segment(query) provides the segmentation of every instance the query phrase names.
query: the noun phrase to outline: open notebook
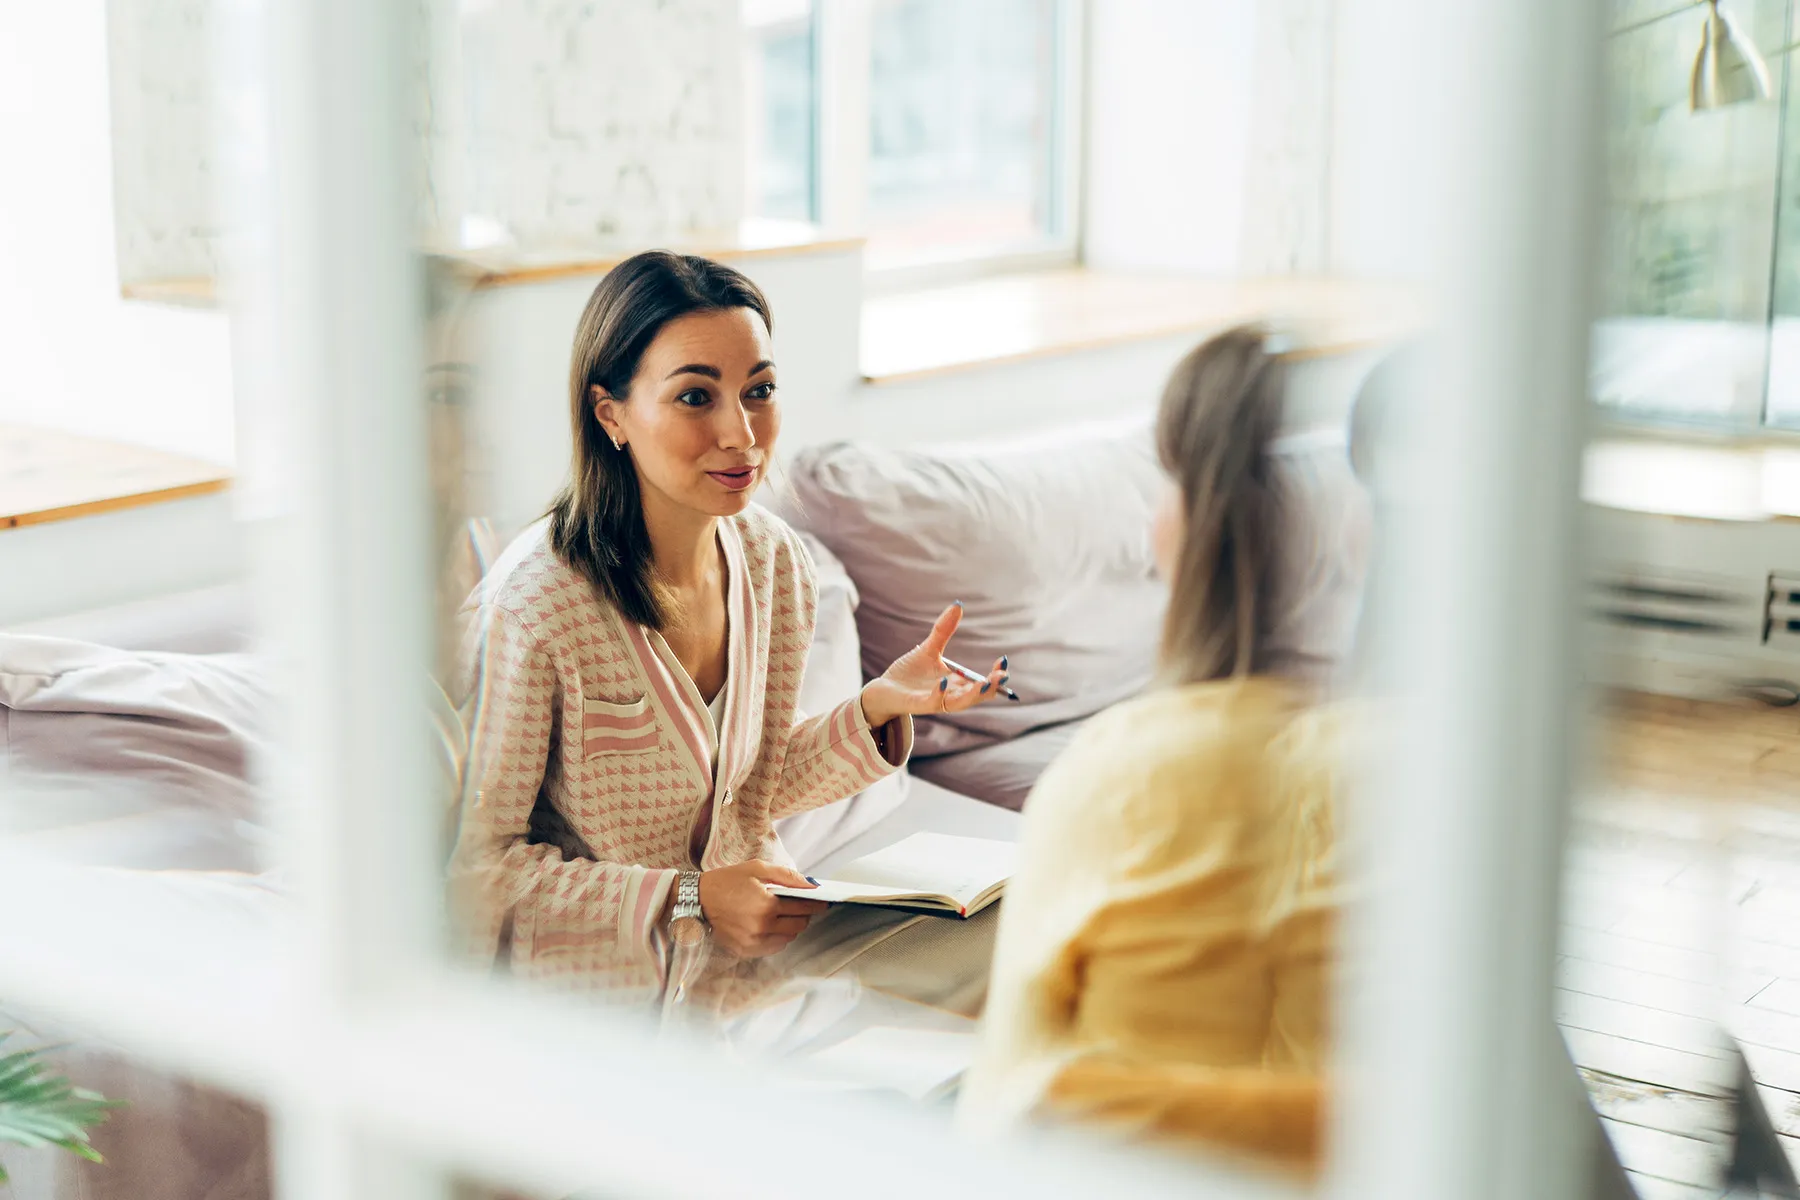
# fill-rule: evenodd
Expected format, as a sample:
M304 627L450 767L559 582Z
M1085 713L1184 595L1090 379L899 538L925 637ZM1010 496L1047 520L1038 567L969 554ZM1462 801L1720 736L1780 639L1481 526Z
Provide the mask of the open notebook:
M835 878L820 881L817 889L770 887L774 894L795 898L879 906L967 918L997 901L1015 866L1017 847L1013 842L922 832L848 863L835 872Z

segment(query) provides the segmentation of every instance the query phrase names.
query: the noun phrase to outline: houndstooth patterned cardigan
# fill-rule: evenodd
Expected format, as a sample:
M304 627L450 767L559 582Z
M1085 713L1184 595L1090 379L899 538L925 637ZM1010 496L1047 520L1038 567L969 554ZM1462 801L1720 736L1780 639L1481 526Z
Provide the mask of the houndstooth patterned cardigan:
M717 741L700 693L657 632L625 619L549 547L545 522L530 528L506 551L464 609L475 709L460 821L450 868L450 899L466 949L488 962L500 957L518 975L624 1002L654 1003L668 979L670 955L661 917L679 870L710 869L758 858L792 865L771 826L774 820L851 796L898 769L912 749L911 718L901 718L885 759L855 697L816 717L803 719L795 708L816 618L813 564L793 531L755 506L718 524L728 572L729 669L722 729ZM715 953L708 974L755 974Z

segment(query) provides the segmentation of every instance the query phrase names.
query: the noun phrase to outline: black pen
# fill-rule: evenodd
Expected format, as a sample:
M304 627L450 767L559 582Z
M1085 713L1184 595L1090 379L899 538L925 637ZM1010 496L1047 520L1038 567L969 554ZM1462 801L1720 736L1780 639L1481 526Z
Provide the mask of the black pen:
M947 668L973 683L984 684L988 682L987 676L976 672L969 668L944 657L943 662ZM1002 683L997 687L1001 694L1011 701L1017 702L1021 699L1014 691Z

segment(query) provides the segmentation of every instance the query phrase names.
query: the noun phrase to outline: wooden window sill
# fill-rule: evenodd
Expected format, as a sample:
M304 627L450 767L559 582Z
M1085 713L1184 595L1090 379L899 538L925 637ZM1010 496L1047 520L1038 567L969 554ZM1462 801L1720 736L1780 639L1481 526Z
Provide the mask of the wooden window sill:
M453 251L446 254L470 266L475 286L485 288L512 286L562 278L602 274L647 247L640 243L612 246L598 244L481 251ZM730 262L766 257L785 257L861 250L863 238L829 235L813 224L748 219L736 230L713 235L700 234L659 244L658 248Z
M956 371L1178 335L1200 336L1250 320L1274 320L1295 334L1304 356L1320 356L1373 347L1407 335L1419 326L1417 304L1403 288L1336 279L1217 280L1174 275L1072 268L1002 276L868 298L863 309L861 360L865 381L875 385L910 381Z
M219 465L151 449L31 427L0 425L0 531L132 508L228 490L231 473Z
M485 289L536 283L566 278L600 275L646 247L640 243L593 243L538 247L527 250L501 247L479 250L425 247L426 252L459 265L470 287ZM743 222L738 229L711 235L697 234L662 244L661 248L726 261L856 251L862 247L863 238L831 235L813 225L795 222L752 220ZM121 294L127 299L189 307L211 308L220 306L217 281L208 277L133 282L121 286Z

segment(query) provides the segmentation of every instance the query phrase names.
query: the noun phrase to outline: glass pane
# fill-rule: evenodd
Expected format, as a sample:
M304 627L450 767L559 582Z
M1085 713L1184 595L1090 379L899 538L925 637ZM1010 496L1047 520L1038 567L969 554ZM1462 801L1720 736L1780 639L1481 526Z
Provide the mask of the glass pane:
M1614 27L1627 30L1608 41L1605 228L1602 252L1601 320L1595 331L1593 387L1598 402L1628 416L1723 425L1754 425L1760 417L1766 366L1777 173L1778 107L1768 103L1739 103L1704 112L1690 111L1689 82L1704 23L1698 11L1652 19L1666 6L1628 0L1615 6ZM1731 5L1737 27L1761 48L1781 45L1786 4L1764 0Z
M1774 285L1769 377L1764 421L1771 426L1800 427L1800 320L1800 244L1800 118L1800 97L1795 94L1794 56L1786 55L1771 63L1782 97L1780 160L1781 178L1774 253ZM1793 17L1791 2L1786 22L1792 39Z
M747 209L751 216L802 221L815 219L816 163L815 20L811 0L745 0L743 11L745 30Z
M975 5L949 0L883 0L875 10L870 83L869 260L872 265L958 256L1028 243L1054 233L1050 209L1055 117L1055 0L1003 0Z
M1577 796L1566 852L1554 1009L1567 1046L1621 1161L1648 1195L1650 1178L1716 1190L1732 1152L1781 1163L1795 1111L1782 1050L1794 1037L1773 965L1792 953L1791 919L1777 916L1797 863L1776 741L1793 719L1770 708L1790 698L1770 682L1791 672L1771 640L1771 570L1782 558L1780 526L1764 520L1766 498L1756 457L1675 438L1607 440L1588 447L1583 485L1588 507L1586 659L1595 753ZM1595 398L1623 417L1755 434L1783 370L1770 319L1800 301L1800 290L1782 276L1784 173L1786 60L1773 55L1786 41L1792 0L1725 4L1739 34L1768 59L1775 98L1694 112L1688 84L1707 22L1703 8L1674 13L1658 0L1614 4L1608 67L1608 180L1601 319L1593 343ZM1738 1072L1746 1066L1760 1087L1743 1088Z
M0 849L72 859L60 891L0 861L0 1030L30 989L179 1067L274 1096L280 1194L413 1200L434 1169L547 1195L772 1195L800 1168L831 1190L935 1197L1298 1194L1200 1176L1209 1156L1331 1172L1326 1113L1383 1113L1421 1148L1474 1125L1489 1084L1521 1094L1480 1034L1524 1025L1470 999L1542 1007L1551 955L1527 922L1549 902L1533 841L1553 812L1554 642L1530 638L1566 581L1546 493L1574 476L1539 471L1578 403L1502 352L1532 314L1495 302L1512 262L1477 261L1481 349L1431 408L1457 413L1433 496L1385 491L1419 472L1357 474L1358 429L1412 429L1348 396L1368 340L1225 335L1176 375L1141 346L996 367L977 386L1032 403L984 405L948 376L909 381L881 426L849 348L862 284L847 253L744 254L728 266L634 254L737 218L746 125L764 134L762 212L811 211L813 4L757 6L760 118L742 121L735 3L645 5L428 4L450 56L401 40L411 6L235 4L273 23L238 60L251 139L219 146L239 189L221 217L239 262L220 290L230 318L252 529L146 504L15 578L54 581L82 559L142 583L190 654L123 624L61 626L105 645L0 643L1 740ZM1029 244L1054 231L1055 2L863 2L874 20L871 200L879 261ZM1446 665L1416 747L1446 747L1395 810L1339 793L1404 689L1363 672L1364 557L1405 547L1387 514L1435 505L1429 569L1389 574L1374 610ZM1337 927L1373 875L1338 852L1341 827L1421 896L1372 970L1339 970ZM127 554L148 545L154 565L240 537L264 607L239 617L255 640ZM1337 1012L1362 991L1404 1032L1370 1088L1339 1068ZM173 1090L164 1145L218 1150L238 1118L253 1150L262 1117ZM1526 187L1527 127L1485 121L1500 137L1462 139L1458 175ZM82 654L132 688L51 698L42 656ZM1385 52L1351 80L1430 60L1430 38L1381 38L1379 25L1344 46ZM1490 217L1494 231L1557 291L1576 268ZM1494 1105L1498 1162L1529 1160L1514 1105ZM439 243L475 215L503 234L476 259ZM1147 422L1160 400L1181 444L1152 455ZM1117 1159L1079 1158L1083 1132L1125 1137ZM160 1106L134 1098L108 1135L143 1130ZM957 596L956 642L917 650ZM1467 1195L1325 1182L1333 1195ZM187 31L168 6L140 5L164 39ZM955 406L962 449L928 448ZM952 1139L956 1116L1014 1142ZM437 953L445 911L458 918L455 956ZM130 1096L76 1058L72 1079ZM1304 287L1247 305L1308 307ZM1544 361L1575 363L1569 324ZM1167 110L1161 123L1245 117ZM1333 291L1333 312L1380 302Z

